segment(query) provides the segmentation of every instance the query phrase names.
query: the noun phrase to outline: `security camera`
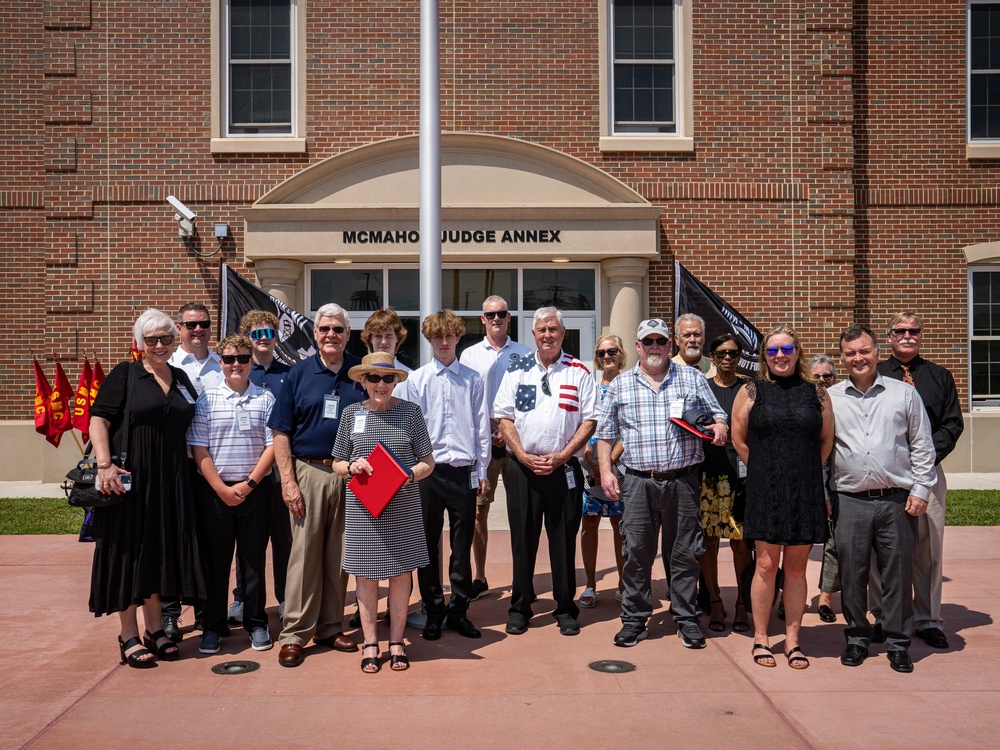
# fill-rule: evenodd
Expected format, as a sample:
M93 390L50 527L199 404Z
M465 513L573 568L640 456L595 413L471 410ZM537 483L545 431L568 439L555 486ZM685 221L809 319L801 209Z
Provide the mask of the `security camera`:
M173 195L167 195L167 202L176 210L175 219L178 223L179 231L179 235L183 237L191 237L194 231L194 223L198 216Z

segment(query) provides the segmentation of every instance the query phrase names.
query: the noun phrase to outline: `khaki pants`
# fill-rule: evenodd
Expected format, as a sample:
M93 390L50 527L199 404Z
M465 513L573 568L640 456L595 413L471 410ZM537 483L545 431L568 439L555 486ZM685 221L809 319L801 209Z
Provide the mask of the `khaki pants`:
M283 629L279 638L280 645L294 644L304 646L313 638L327 638L342 631L347 577L343 570L345 519L345 488L343 480L335 475L330 467L295 461L295 475L305 504L305 516L301 518L290 517L292 540L287 572Z

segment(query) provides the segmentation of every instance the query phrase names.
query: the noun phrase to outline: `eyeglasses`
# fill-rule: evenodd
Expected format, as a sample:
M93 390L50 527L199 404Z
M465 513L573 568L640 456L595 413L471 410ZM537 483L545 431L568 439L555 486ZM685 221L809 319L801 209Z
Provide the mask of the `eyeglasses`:
M543 393L547 396L551 396L551 391L547 373L542 375L541 382L541 388Z
M342 326L317 326L316 329L320 335L324 335L332 332L339 335L344 333L346 329Z
M738 359L740 355L740 350L736 349L718 349L710 353L718 359L728 358L733 359Z
M186 321L181 324L189 330L194 330L197 328L204 330L208 330L211 326L211 322L208 320L200 320L196 321Z
M276 330L272 328L261 328L249 331L248 335L251 339L256 340L266 339L270 340L276 338Z
M505 319L508 315L510 311L504 310L499 311L484 312L483 315L489 320L493 320L494 318L498 318L501 320Z
M796 345L782 345L780 346L772 346L766 347L765 352L768 357L776 357L779 351L786 356L792 355L796 349Z
M387 384L393 384L396 380L396 375L394 374L379 375L375 373L366 373L364 377L366 381L371 384L376 384L380 382Z
M921 328L899 327L901 328L896 328L890 329L890 334L896 337L902 337L906 335L915 336L920 335L922 330Z
M248 364L251 359L251 354L237 354L235 355L221 355L222 363L228 365L232 365L238 361L241 364Z
M598 359L603 358L606 356L617 357L619 353L619 348L609 348L607 349L596 349L595 354Z
M816 374L816 377L824 381L833 381L835 377L833 373L825 373L823 374Z
M156 346L158 343L167 346L173 343L175 337L172 335L162 335L160 336L144 336L143 339L144 344L148 346Z
M666 345L669 339L662 337L646 337L640 340L643 346L648 347L654 345L661 346L661 347Z

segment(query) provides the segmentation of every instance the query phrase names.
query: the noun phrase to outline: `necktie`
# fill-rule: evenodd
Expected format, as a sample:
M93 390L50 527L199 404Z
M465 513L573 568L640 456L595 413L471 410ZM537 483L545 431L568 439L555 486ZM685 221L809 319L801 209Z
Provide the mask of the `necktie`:
M910 369L907 365L903 364L902 363L901 368L903 372L903 382L909 385L913 386L914 382L911 374Z

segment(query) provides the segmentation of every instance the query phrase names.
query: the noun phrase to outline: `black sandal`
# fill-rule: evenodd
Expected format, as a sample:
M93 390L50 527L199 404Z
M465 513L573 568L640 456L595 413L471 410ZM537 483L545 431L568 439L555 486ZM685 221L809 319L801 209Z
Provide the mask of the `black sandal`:
M366 657L361 659L361 669L364 673L371 674L379 672L381 668L380 659L380 651L378 643L371 644L366 643L362 645L362 655L368 648L376 648L376 655L373 657Z
M736 611L732 628L734 632L743 633L750 631L750 626L745 606L741 602L737 602ZM740 610L742 610L744 617L740 619Z
M144 634L143 642L146 648L156 653L158 659L165 661L175 661L179 659L180 655L178 646L172 641L168 637L163 629L151 634L147 629ZM165 639L167 642L161 645L158 642Z
M390 657L390 668L394 671L404 671L410 668L410 664L409 660L405 653L401 655L391 654ZM404 642L390 642L388 647L398 646L406 648Z
M143 644L139 636L132 637L127 641L123 641L120 635L118 640L121 656L121 666L126 664L130 667L140 669L148 668L156 666L156 659L142 659L141 657L148 655L154 655L153 652L144 647L130 654L126 654L126 651L136 646L142 646Z
M752 649L752 657L754 662L758 665L763 667L772 668L776 667L776 662L774 658L773 653L770 647L764 644L754 643ZM758 654L754 653L759 649L766 651L766 654Z
M710 619L708 627L712 632L724 632L726 628L724 618L727 616L724 608L723 609L722 619ZM710 600L710 605L722 604L721 598L714 600Z
M785 653L788 664L791 668L800 670L808 668L810 665L809 661L799 647L796 647ZM796 656L796 651L800 655Z

